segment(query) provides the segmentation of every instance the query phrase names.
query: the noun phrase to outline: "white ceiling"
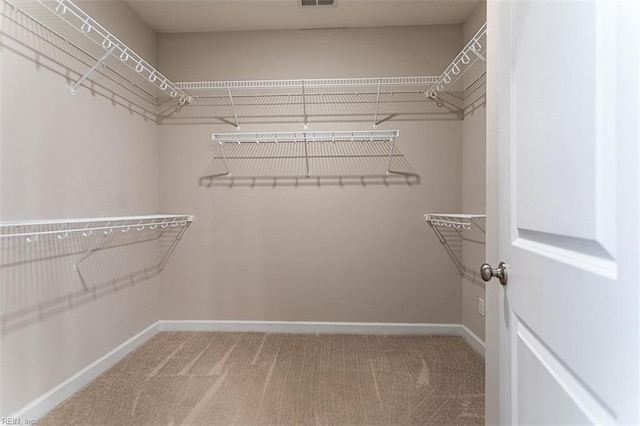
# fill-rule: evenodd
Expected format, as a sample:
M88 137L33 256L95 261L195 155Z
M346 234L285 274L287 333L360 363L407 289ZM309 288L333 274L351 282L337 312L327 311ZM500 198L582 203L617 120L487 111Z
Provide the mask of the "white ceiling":
M160 33L230 31L336 28L454 24L463 23L480 0L337 0L335 6L325 7L302 7L299 0L125 0L154 31Z

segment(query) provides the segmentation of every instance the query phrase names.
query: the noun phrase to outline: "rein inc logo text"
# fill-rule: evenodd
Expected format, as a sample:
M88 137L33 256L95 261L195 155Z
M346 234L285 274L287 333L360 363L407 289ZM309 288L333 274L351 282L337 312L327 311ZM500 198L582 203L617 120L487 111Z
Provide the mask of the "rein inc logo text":
M12 417L2 417L0 420L0 425L35 425L36 423L35 419L26 418Z

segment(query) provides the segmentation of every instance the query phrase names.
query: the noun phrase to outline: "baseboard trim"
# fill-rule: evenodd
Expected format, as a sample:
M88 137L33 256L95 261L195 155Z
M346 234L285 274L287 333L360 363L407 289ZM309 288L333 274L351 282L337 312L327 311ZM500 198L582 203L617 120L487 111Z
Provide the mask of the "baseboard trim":
M174 321L159 321L159 331L198 331L221 332L256 332L279 333L322 334L376 334L399 335L461 335L460 324L395 323L344 322L300 322L278 321L251 321L199 320L178 320Z
M468 328L464 325L461 325L460 328L461 334L468 344L478 352L484 357L485 355L485 342L481 339L474 333Z
M106 371L131 352L159 332L158 322L157 321L92 363L22 408L15 413L6 417L23 419L27 418L36 420L40 418L52 409Z
M463 324L399 323L339 322L300 322L278 321L237 321L215 320L162 320L154 323L114 349L8 417L38 420L49 411L106 371L132 351L160 332L167 331L249 332L320 334L368 334L391 335L450 335L461 336L476 350L484 356L485 348L484 342Z

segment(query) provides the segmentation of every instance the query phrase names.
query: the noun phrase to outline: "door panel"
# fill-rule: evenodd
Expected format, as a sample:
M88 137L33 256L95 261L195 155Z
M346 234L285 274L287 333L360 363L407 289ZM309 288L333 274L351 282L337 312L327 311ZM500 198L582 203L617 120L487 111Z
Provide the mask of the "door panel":
M600 405L594 398L593 394L580 383L574 377L553 354L548 351L542 342L537 339L522 322L515 324L514 348L516 363L519 369L514 377L518 381L511 386L516 394L513 399L518 402L514 406L517 411L514 416L519 424L564 425L587 424L591 423L602 424L612 423L613 419L609 413L598 409ZM531 382L539 383L539 386L528 386ZM589 400L588 404L582 403Z
M527 83L512 86L511 94L513 101L512 138L518 141L514 159L516 163L517 227L519 237L584 254L587 266L594 256L610 260L615 257L615 208L616 204L615 153L609 146L616 135L613 116L615 109L615 58L612 54L616 39L610 28L615 25L604 9L588 2L545 2L533 5L527 2L516 2L513 11L514 28L513 43L515 51L513 65L514 81Z
M595 187L596 141L596 108L593 102L581 102L585 91L593 91L596 74L595 65L594 6L584 2L575 2L559 5L555 1L532 4L528 2L515 2L513 9L513 74L515 81L527 83L513 86L511 94L513 100L512 135L518 142L516 156L517 226L521 229L590 240L596 237ZM581 149L575 150L574 140L580 141ZM572 23L570 30L565 22L569 16Z
M639 215L638 160L638 86L627 81L638 68L638 44L638 6L629 1L511 1L497 2L498 18L492 27L500 53L498 71L489 82L498 85L496 98L498 143L499 258L509 264L509 284L501 289L500 346L500 368L501 404L501 421L506 424L578 424L633 423L640 421L638 411L639 343L639 252L638 221Z

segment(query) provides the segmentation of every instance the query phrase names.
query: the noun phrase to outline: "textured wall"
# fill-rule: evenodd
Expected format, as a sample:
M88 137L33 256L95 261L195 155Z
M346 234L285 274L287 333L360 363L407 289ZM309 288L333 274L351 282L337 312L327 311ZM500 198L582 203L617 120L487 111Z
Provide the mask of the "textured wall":
M29 31L27 27L11 22L16 14L3 4L1 48L2 121L0 217L3 221L150 214L158 211L158 130L155 124L82 87L76 96L71 96L65 71L71 60ZM24 238L2 239L0 278L2 295L1 414L7 416L60 383L158 319L159 297L158 279L151 277L131 280L126 275L142 270L155 260L156 244L134 250L123 245L91 255L80 268L89 289L84 288L72 265L81 255L72 238L64 240L44 236L28 246ZM155 57L155 36L123 2L85 5L108 28L114 23L118 37L136 44L151 62Z
M380 128L401 130L397 145L422 179L419 185L343 185L326 181L312 185L291 186L278 183L264 186L198 186L198 181L215 153L210 149L212 132L234 132L233 126L193 125L161 126L161 200L163 211L194 213L197 219L163 277L163 299L170 319L224 319L460 323L460 276L422 216L426 212L461 211L462 122L437 120L414 122L386 121ZM461 43L461 26L201 34L159 34L158 57L160 68L180 81L333 77L437 75L459 50ZM369 122L310 124L310 130L370 130ZM302 130L301 124L278 125L243 125L241 131Z
M101 356L157 319L225 319L464 323L479 335L478 327L465 320L464 283L435 236L422 219L423 213L468 211L476 207L465 183L479 178L479 171L463 172L463 164L481 152L467 143L480 133L479 114L465 120L387 121L380 128L401 130L397 145L420 177L420 184L341 183L326 180L314 185L202 186L198 182L212 159L211 132L233 132L231 125L157 125L84 89L70 97L63 65L36 54L39 42L4 18L2 24L1 80L2 104L0 220L10 220L148 214L156 212L196 214L196 219L159 280L152 277L129 284L108 286L77 303L61 304L55 312L3 329L1 415L10 414ZM158 35L157 57L160 70L177 81L429 75L438 74L462 46L462 26L433 27ZM16 300L30 307L52 298L84 291L66 255L44 265L34 261L18 270L3 267L3 323ZM83 7L153 64L156 57L155 36L123 2L82 2ZM86 267L105 281L152 260L142 250L113 249L111 256L95 255ZM312 124L311 130L369 130L370 122ZM301 125L244 125L242 131L301 130Z

